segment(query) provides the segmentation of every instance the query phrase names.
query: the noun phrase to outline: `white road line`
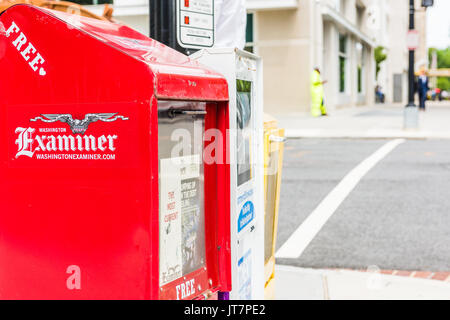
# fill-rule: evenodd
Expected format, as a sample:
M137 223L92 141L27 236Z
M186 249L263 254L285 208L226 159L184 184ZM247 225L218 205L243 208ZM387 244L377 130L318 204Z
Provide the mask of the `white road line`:
M291 236L276 253L277 258L298 259L307 247L338 208L366 174L399 145L406 141L403 139L396 139L385 144L373 154L362 162L348 174L344 178L327 196L319 205L308 217L303 223Z

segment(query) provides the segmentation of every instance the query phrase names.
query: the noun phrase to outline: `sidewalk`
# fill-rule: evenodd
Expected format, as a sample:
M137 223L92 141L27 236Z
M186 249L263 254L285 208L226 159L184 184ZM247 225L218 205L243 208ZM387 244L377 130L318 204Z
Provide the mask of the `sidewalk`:
M419 139L450 139L450 102L429 102L427 112L420 112L420 128L417 130L410 130L408 131L403 129L403 117L404 107L400 105L376 105L372 107L359 107L337 110L331 113L329 117L313 118L307 113L272 114L279 122L280 127L285 128L287 138L346 138L387 139L396 138Z
M450 282L389 275L375 272L363 272L343 270L320 270L306 269L277 265L275 277L276 281L276 299L281 300L446 300L450 299Z

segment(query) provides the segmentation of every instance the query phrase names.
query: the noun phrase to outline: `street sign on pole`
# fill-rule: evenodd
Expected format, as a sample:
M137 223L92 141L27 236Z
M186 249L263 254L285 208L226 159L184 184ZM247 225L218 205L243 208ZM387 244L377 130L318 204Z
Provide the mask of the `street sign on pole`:
M177 37L178 43L181 47L189 49L196 49L209 48L214 46L215 23L214 14L214 0L178 0L176 12L177 18Z
M409 0L409 31L407 37L407 45L409 49L409 60L408 83L408 103L406 106L404 114L404 129L418 129L419 125L419 118L418 109L415 103L415 75L414 71L415 57L415 51L419 46L419 35L415 28L415 5L414 0Z
M407 44L408 50L416 50L419 48L420 42L420 35L418 31L416 30L409 30L407 36Z

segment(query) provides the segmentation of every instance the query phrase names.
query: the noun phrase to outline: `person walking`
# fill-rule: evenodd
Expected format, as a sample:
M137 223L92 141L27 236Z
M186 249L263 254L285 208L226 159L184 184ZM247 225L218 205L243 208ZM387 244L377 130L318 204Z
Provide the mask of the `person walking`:
M419 107L421 111L425 111L426 109L426 104L427 96L429 89L429 82L425 70L421 70L420 73L418 80L418 90L420 103Z
M328 115L327 110L324 103L324 92L323 85L328 81L322 81L320 69L316 67L313 72L311 78L311 97L312 101L311 108L311 114L313 117L326 116Z

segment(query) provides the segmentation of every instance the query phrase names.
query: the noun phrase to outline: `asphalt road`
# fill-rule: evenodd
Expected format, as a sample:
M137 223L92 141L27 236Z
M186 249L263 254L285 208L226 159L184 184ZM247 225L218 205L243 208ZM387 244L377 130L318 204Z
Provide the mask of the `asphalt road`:
M277 259L278 264L312 268L339 268L364 269L375 266L383 270L450 271L450 141L440 140L409 140L399 146L380 162L365 176L328 221L303 253L298 259ZM280 212L277 245L278 249L305 219L351 170L386 143L388 140L343 140L304 139L300 140L288 140L286 147L280 205Z

